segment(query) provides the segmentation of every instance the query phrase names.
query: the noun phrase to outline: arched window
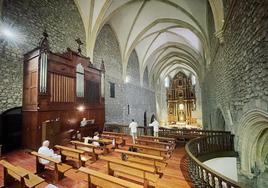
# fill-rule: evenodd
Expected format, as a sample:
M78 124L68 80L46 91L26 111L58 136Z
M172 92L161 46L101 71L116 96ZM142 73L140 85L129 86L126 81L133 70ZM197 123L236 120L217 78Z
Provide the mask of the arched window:
M166 77L164 83L165 81L165 87L169 87L169 83L170 83L169 77Z
M76 68L76 93L77 97L84 97L84 69L82 65L80 64L78 64Z
M196 78L193 74L191 78L192 80L192 85L196 85Z

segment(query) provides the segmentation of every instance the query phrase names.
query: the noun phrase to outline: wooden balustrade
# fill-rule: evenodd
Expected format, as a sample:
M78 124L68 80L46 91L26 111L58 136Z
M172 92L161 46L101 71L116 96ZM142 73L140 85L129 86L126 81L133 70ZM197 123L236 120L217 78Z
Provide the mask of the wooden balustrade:
M185 147L188 158L189 163L188 164L188 169L190 176L197 187L207 187L220 188L224 187L231 188L240 188L243 186L238 183L227 177L213 170L201 162L198 158L203 155L218 152L227 152L234 151L234 136L229 133L224 133L221 135L216 131L216 135L199 137L191 140L187 143Z
M159 136L168 137L172 137L176 138L183 135L192 135L193 137L202 136L222 135L227 135L231 133L227 131L219 131L203 130L195 129L175 128L170 129L162 127L160 127L159 130Z

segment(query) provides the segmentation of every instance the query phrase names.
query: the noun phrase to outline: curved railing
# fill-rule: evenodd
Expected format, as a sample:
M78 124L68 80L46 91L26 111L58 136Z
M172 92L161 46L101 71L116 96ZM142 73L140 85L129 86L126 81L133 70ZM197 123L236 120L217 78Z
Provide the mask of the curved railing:
M190 176L192 179L194 184L198 187L207 187L220 188L224 187L231 188L238 188L242 187L240 184L225 176L213 170L206 165L202 163L199 159L201 157L208 154L220 152L234 152L234 135L227 134L208 136L199 137L191 140L187 143L185 147L189 162L188 169Z

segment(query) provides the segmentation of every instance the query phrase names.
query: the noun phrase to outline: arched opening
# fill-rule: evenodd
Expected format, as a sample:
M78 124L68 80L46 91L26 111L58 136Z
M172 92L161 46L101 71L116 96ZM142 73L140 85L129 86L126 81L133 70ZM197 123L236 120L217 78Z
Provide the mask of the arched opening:
M21 147L22 135L22 108L20 107L16 107L7 110L1 114L0 122L0 142L2 146L2 151L5 152L9 152L20 148Z
M258 183L262 184L262 188L266 181L262 182L263 178L267 177L268 173L268 144L267 146L268 140L268 113L263 111L257 110L253 110L243 115L240 121L239 128L239 148L241 155L240 154L241 160L241 173L249 178L257 177Z
M216 130L225 131L225 123L226 125L224 117L221 110L218 108L216 112L215 127Z

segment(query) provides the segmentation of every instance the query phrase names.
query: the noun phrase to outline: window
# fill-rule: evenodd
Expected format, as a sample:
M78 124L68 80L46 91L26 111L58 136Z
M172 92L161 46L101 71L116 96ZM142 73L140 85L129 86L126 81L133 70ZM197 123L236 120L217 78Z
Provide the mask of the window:
M110 82L110 96L111 98L115 98L115 83Z
M165 83L165 87L167 87L168 88L170 83L169 82L169 77L166 77L164 81Z

